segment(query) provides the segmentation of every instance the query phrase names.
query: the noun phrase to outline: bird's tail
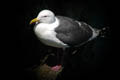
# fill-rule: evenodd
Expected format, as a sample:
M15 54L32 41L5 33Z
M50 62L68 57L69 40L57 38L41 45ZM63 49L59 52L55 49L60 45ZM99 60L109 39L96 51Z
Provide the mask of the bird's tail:
M109 29L111 28L107 27L103 27L102 29L98 29L99 33L99 35L97 36L102 37L106 37L109 33Z

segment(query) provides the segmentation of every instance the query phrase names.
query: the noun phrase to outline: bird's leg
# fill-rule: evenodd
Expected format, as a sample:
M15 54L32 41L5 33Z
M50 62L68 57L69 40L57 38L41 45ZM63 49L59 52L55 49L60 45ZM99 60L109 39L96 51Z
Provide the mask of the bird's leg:
M65 60L67 53L66 52L66 48L63 48L63 51L61 59L61 65L64 66L65 64Z
M58 49L56 54L57 58L57 65L52 67L51 69L54 71L57 71L61 69L61 67L67 66L66 65L67 57L68 55L65 47L64 49L63 47L62 51L61 53L61 49Z
M56 65L51 68L53 71L57 71L61 69L62 68L61 61L61 54L60 49L57 49L56 56L56 61L57 59L56 63L57 61L57 65Z
M55 53L56 57L56 63L59 64L60 62L60 51L57 47L56 54Z
M60 62L60 53L58 48L57 51L56 55L57 57L56 56L57 60L58 65Z

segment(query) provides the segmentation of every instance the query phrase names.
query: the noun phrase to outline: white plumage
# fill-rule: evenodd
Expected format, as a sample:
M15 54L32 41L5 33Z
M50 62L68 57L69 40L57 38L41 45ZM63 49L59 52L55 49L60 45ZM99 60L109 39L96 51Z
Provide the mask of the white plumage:
M67 44L66 44L62 42L57 38L56 37L57 32L56 34L55 29L55 28L59 26L59 21L56 17L55 20L55 22L50 24L43 23L39 24L36 24L36 26L34 28L35 33L40 40L42 42L47 45L60 48L67 47L68 47Z

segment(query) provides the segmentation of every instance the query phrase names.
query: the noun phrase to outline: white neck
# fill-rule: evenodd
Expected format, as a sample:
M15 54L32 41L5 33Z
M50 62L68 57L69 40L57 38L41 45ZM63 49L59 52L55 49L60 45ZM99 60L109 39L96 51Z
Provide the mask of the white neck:
M47 31L53 30L57 27L59 26L59 21L55 16L55 22L54 22L50 24L42 23L36 24L35 28L34 29L35 32L38 33L43 33Z

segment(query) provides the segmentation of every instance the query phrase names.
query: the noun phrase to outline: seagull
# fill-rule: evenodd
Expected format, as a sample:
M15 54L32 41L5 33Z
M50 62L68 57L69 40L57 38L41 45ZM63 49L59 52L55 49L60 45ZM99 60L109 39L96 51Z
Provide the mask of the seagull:
M74 47L78 47L94 39L100 34L101 30L93 28L89 25L87 23L78 21L68 17L62 16L55 16L55 14L50 10L43 10L41 11L40 11L37 17L30 21L30 25L31 24L35 23L34 28L34 30L35 34L42 43L48 46L56 47L57 48L61 48L65 51L66 48ZM57 65L52 67L52 70L56 71L60 69L62 65ZM65 53L63 52L63 58Z

